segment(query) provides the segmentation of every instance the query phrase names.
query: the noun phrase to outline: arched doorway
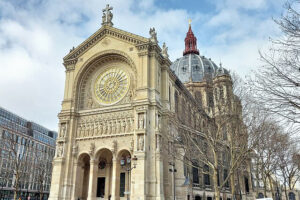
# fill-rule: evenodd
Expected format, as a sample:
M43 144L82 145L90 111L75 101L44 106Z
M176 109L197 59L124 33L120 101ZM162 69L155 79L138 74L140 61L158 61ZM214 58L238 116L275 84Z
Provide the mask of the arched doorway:
M85 200L87 199L88 195L89 182L90 164L90 157L87 153L83 153L85 154L80 155L78 159L78 165L79 169L78 174L78 179L76 182L78 183L79 187L77 187L77 195L80 199Z
M96 198L101 198L110 199L112 192L112 169L113 171L112 164L112 160L113 156L111 151L107 149L102 149L97 152L96 157L96 161L98 161L94 164L97 164L96 177L95 175L96 181Z
M195 196L195 200L201 200L201 196L197 195Z

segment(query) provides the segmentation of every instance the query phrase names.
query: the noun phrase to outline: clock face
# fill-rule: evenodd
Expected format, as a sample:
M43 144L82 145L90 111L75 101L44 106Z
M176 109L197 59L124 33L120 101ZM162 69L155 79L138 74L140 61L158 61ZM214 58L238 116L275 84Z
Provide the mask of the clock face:
M94 86L94 92L96 97L100 104L108 105L116 103L122 99L126 94L129 88L130 83L130 79L128 74L123 70L119 68L110 68L100 73L96 79Z

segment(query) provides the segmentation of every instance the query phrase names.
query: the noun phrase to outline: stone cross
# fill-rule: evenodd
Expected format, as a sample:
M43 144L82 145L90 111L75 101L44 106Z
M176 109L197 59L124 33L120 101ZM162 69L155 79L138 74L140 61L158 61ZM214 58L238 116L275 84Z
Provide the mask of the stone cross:
M112 9L113 11L113 7L110 7L108 3L105 8L105 9L102 10L103 14L102 19L102 25L107 25L111 26L113 25L112 21L113 15L111 11Z

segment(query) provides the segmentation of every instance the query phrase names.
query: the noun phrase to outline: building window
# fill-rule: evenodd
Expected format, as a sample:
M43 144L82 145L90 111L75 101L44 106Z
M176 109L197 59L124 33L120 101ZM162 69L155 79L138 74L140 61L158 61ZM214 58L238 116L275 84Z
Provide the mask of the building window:
M178 113L178 94L176 90L174 97L175 101L175 112Z
M204 165L203 169L204 167L203 172L204 170L204 185L210 185L210 179L209 170L209 166L208 165Z
M226 169L225 168L223 172L224 174L223 173L224 177L223 175L224 180L224 182L228 175L228 170ZM228 188L229 186L229 184L228 179L225 184L225 187Z
M198 168L197 167L193 167L193 183L198 184L199 184L199 179Z
M120 173L120 197L124 197L125 187L125 173Z
M247 193L249 193L249 182L247 177L244 177L245 187L246 194Z

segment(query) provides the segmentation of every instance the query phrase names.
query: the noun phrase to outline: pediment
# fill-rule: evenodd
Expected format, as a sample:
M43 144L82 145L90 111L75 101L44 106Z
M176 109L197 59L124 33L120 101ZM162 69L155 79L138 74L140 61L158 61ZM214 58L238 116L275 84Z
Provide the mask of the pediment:
M72 60L76 60L78 57L91 48L100 41L106 36L109 36L123 41L133 45L140 45L149 42L149 39L144 37L133 34L110 26L102 26L102 27L87 39L75 48L70 50L70 53L68 54L63 58L64 62L67 62Z

